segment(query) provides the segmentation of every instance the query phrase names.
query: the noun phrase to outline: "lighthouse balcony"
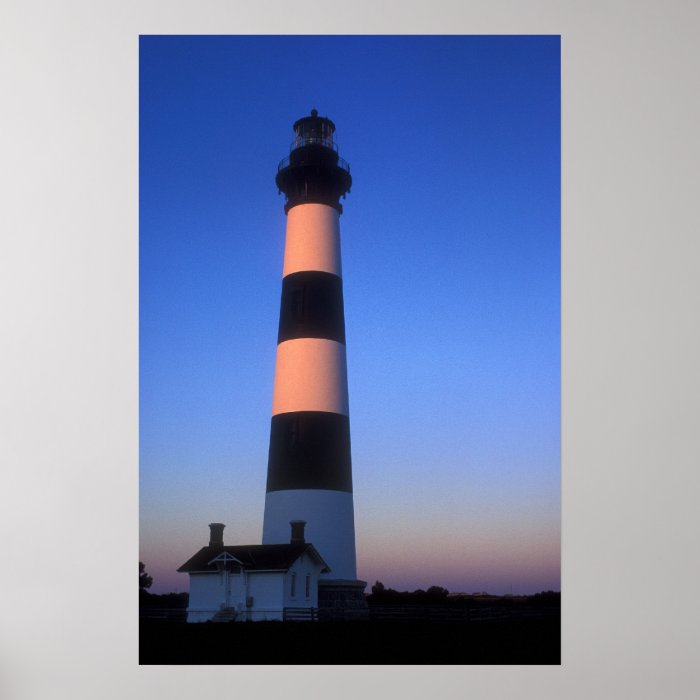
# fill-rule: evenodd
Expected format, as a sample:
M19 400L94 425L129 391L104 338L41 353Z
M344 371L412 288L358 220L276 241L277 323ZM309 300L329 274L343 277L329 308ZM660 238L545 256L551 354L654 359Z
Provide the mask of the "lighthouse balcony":
M339 157L337 159L337 164L334 159L334 163L341 169L350 174L350 166L343 158ZM290 155L281 160L278 166L278 172L290 166L290 162L291 154ZM305 158L300 158L298 153L294 153L294 165L303 165L307 164ZM316 159L312 162L316 165Z

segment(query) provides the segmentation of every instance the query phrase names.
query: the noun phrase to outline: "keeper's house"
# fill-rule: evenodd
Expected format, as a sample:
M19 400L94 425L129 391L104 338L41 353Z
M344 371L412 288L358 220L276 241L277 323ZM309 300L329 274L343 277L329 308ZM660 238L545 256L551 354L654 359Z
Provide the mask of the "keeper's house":
M187 622L284 620L297 616L312 616L318 605L318 582L320 574L331 571L313 545L304 541L304 521L291 521L291 539L289 543L257 545L225 546L223 542L224 524L210 523L210 542L177 570L189 574L190 586Z

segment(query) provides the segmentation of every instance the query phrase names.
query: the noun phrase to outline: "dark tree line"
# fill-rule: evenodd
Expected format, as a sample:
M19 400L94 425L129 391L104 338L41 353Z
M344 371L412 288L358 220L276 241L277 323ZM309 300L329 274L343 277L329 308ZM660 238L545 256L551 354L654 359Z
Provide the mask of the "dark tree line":
M386 588L382 582L376 581L371 590L371 594L366 597L369 604L445 604L470 607L476 606L480 607L496 605L500 607L520 607L524 606L555 607L560 607L560 593L553 591L544 591L533 595L513 596L502 596L483 594L479 596L473 596L467 595L448 598L449 590L440 586L431 586L427 590L419 589L412 592L395 590L391 588Z
M438 586L431 586L427 590L419 589L412 592L405 591L401 592L395 590L391 588L386 588L382 582L376 581L371 590L371 595L367 596L368 602L383 603L395 602L398 603L437 603L445 601L449 593L448 589Z

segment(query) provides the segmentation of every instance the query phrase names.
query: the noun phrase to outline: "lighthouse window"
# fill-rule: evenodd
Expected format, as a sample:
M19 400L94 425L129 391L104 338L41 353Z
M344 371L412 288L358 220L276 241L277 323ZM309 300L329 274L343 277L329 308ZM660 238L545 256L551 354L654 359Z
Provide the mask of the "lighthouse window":
M307 574L305 580L305 593L306 599L310 597L311 578L309 574Z
M291 597L295 597L296 593L296 573L292 573L291 576Z

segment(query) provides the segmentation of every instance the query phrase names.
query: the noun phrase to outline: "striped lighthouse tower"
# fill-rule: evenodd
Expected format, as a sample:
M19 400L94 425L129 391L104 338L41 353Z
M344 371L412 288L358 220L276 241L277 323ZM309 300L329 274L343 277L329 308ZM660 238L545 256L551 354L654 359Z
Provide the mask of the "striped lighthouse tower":
M281 304L275 374L263 535L263 545L288 541L290 520L306 520L305 536L316 548L332 570L323 583L327 590L332 582L356 588L365 582L356 582L356 564L344 316L339 233L340 200L352 187L348 164L339 157L334 139L335 125L314 111L294 123L295 137L288 157L280 163L275 183L286 196L287 219ZM324 596L319 585L319 606Z

